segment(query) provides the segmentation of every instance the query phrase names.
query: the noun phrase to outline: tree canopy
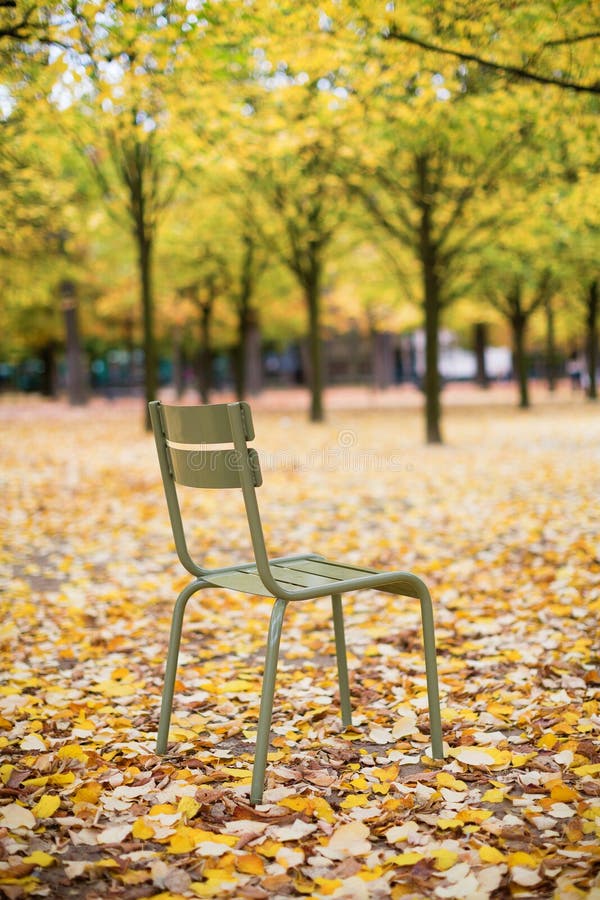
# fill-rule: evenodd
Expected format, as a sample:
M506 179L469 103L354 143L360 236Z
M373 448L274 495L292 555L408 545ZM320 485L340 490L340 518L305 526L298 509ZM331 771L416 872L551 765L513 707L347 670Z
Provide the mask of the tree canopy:
M580 2L423 3L410 0L376 6L364 0L329 2L318 8L257 0L242 5L236 2L71 0L50 5L0 3L0 52L4 64L0 87L0 251L7 304L5 344L25 346L19 310L57 293L51 278L32 281L27 261L56 258L52 235L77 230L79 280L92 286L86 327L92 334L106 331L106 308L125 310L144 352L147 400L157 393L157 341L165 341L185 297L158 272L189 271L188 288L222 258L231 262L223 327L241 359L240 333L257 324L261 310L281 304L278 284L286 267L295 320L304 320L314 420L323 416L321 358L322 325L347 307L339 292L358 297L367 331L377 307L377 328L413 317L405 309L420 309L428 346L425 385L428 440L442 440L437 338L443 322L459 318L467 300L488 315L494 258L517 272L524 252L530 260L543 231L558 288L558 314L582 322L568 296L588 296L597 279L598 108L600 27L596 5ZM194 245L178 239L182 222L193 216ZM374 259L378 277L361 278L359 260ZM85 215L72 216L74 190ZM371 284L380 284L384 303L374 299ZM249 276L258 258L262 277ZM103 262L113 254L114 272ZM101 230L88 229L101 216ZM220 217L228 226L214 231Z

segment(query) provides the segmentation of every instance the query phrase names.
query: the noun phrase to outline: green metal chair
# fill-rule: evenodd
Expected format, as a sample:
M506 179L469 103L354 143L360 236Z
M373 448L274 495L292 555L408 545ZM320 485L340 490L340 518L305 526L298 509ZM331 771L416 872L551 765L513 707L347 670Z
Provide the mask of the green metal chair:
M157 754L166 753L184 611L190 596L204 588L214 586L275 599L269 626L250 799L252 803L261 803L264 785L280 639L285 610L289 602L331 596L342 722L351 726L351 708L341 596L346 592L371 588L420 600L429 710L432 756L443 759L443 747L432 604L427 586L414 574L402 571L386 572L330 561L317 554L300 555L268 559L255 490L262 482L258 453L246 445L255 437L250 408L245 402L193 407L164 405L156 400L150 404L150 413L173 534L179 559L194 578L179 594L173 611L157 742ZM211 570L202 568L191 558L185 537L176 484L199 488L242 488L255 562ZM209 447L229 443L229 449Z

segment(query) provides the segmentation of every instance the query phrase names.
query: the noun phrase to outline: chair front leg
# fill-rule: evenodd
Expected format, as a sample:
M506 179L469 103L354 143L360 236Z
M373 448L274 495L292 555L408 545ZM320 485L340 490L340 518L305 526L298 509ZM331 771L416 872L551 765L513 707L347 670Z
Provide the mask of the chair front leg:
M340 702L342 722L344 726L348 727L352 725L352 712L349 687L346 646L341 595L332 594L332 604L337 666L338 672Z
M272 715L274 692L281 634L284 616L288 601L279 598L275 600L271 615L266 648L265 661L257 734L255 756L253 768L250 798L252 805L261 803L263 793Z
M419 580L416 586L421 606L422 628L424 648L431 739L432 757L436 759L444 759L443 741L436 653L433 608L430 594L425 584Z
M193 594L205 586L205 582L193 582L182 590L177 599L173 611L163 689L156 749L157 754L162 755L166 754L172 707L184 613L188 601Z

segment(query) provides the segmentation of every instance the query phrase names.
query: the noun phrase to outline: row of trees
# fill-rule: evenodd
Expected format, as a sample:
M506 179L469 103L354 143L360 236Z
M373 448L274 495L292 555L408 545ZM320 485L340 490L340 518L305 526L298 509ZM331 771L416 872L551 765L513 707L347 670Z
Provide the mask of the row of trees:
M324 312L363 318L373 330L386 330L403 317L422 322L426 336L425 412L427 441L442 441L437 339L442 321L457 325L496 316L510 326L522 406L528 403L525 356L527 330L538 311L545 310L549 342L586 337L591 396L596 394L599 271L598 50L600 24L590 3L521 2L495 5L406 1L401 3L331 2L319 9L299 4L132 0L120 3L72 0L43 6L0 3L3 76L0 86L0 276L4 298L1 347L4 356L37 341L51 347L59 304L71 352L71 372L77 373L79 313L85 329L109 333L115 322L141 321L147 400L157 389L157 333L180 335L196 327L207 373L212 328L234 333L238 392L243 393L247 341L257 320L281 336L307 329L312 421L323 418L321 342ZM132 290L138 291L137 316L131 306Z

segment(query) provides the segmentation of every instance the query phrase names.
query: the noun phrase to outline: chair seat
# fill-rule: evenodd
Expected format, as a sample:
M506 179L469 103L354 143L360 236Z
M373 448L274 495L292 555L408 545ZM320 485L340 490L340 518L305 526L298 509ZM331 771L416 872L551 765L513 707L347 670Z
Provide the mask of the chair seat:
M331 593L343 592L345 582L367 575L379 576L383 573L376 569L331 561L315 554L271 560L270 566L274 579L285 592L308 587L317 589L330 588ZM209 572L202 576L204 581L214 586L231 589L259 596L274 597L273 593L266 588L257 572L257 566L253 564L243 565L233 570ZM377 590L393 593L406 593L401 585L394 585L394 573L390 572L390 584L377 584Z

